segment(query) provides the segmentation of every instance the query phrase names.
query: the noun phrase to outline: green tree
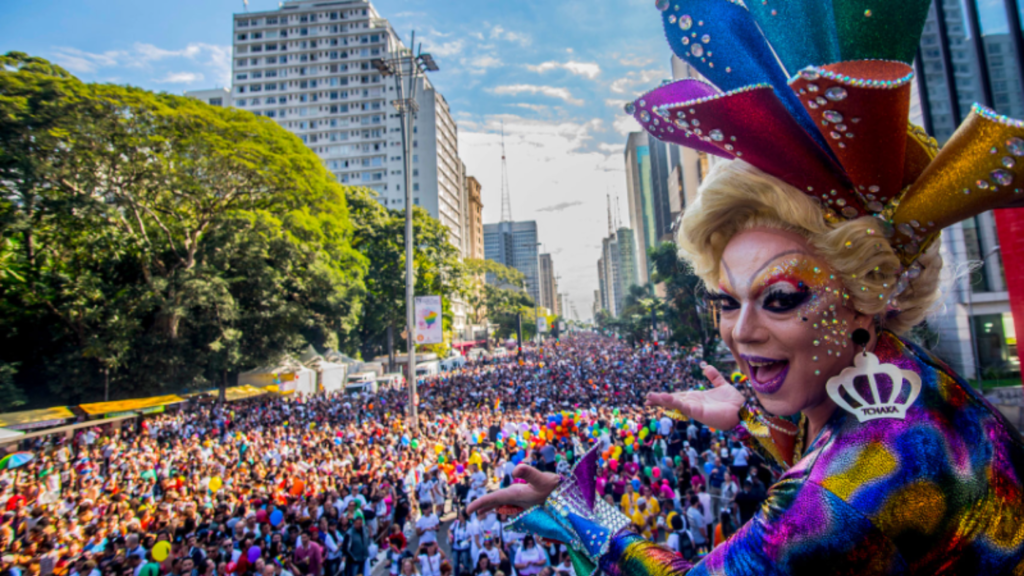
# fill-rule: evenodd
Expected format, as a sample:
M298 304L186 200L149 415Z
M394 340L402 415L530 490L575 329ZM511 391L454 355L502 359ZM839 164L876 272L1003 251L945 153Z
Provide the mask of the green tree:
M349 215L346 192L302 141L270 120L237 110L209 106L191 99L121 86L86 84L41 59L8 52L0 69L0 239L5 247L0 259L0 361L21 363L15 382L38 396L56 392L64 401L96 399L107 378L114 398L228 382L233 374L309 345L354 348L367 260L352 246L354 230ZM45 390L30 384L46 381Z
M381 205L367 189L349 189L349 202L355 224L354 245L366 258L369 264L365 279L366 295L359 327L359 348L364 359L389 353L387 335L390 326L395 350L405 348L405 343L399 335L406 327L405 276L405 211L390 210ZM446 336L446 344L434 348L443 354L450 347L452 335L452 322L451 299L462 294L464 272L457 249L449 242L449 230L422 208L414 206L413 219L415 295L441 295L443 305L442 326Z
M650 251L650 256L654 264L656 272L654 281L665 284L667 312L664 317L668 322L672 333L671 340L684 347L699 346L706 361L714 361L719 341L719 334L702 296L704 289L702 282L692 271L687 262L679 257L677 246L671 242L665 242Z

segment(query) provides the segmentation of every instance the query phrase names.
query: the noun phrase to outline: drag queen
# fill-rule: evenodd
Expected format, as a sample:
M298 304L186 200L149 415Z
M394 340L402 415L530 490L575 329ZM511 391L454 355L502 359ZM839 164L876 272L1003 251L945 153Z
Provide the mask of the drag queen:
M723 338L749 379L755 398L749 401L711 366L704 369L713 386L708 391L651 394L647 402L720 429L736 428L785 471L758 515L696 565L628 531L629 520L594 494L598 453L592 449L570 474L559 476L519 465L514 475L526 481L476 500L469 511L520 507L513 529L568 543L577 574L587 576L599 570L615 575L723 574L732 575L1024 574L1024 445L1019 434L970 387L941 362L901 337L935 307L943 264L937 239L942 228L986 210L1021 202L1024 177L1024 125L978 106L942 150L920 128L908 123L913 61L930 0L906 0L870 3L856 0L757 0L657 0L673 52L709 81L686 79L654 89L626 108L653 136L721 158L702 184L698 200L686 209L679 241L682 253L703 280Z

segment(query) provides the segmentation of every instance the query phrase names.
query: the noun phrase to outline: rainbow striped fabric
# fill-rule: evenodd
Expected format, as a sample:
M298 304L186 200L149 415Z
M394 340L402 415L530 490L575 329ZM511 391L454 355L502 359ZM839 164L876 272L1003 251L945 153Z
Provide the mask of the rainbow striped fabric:
M1024 444L1019 433L987 402L941 362L890 333L881 334L874 353L882 360L921 374L923 391L904 419L880 419L861 423L851 414L838 410L804 455L769 491L769 497L761 511L726 542L692 568L678 556L632 534L618 534L599 564L613 576L665 576L669 574L780 575L1019 575L1024 574Z

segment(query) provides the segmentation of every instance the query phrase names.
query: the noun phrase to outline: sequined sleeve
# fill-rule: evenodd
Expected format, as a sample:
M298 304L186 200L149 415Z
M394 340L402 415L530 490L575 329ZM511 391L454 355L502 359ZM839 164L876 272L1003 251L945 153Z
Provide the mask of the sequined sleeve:
M907 567L891 541L867 519L836 495L816 484L798 480L784 480L773 487L762 510L725 543L717 547L699 563L692 567L674 552L645 540L632 533L622 533L613 538L606 554L600 558L600 568L612 576L727 575L791 576L803 574L821 576L844 574L871 575L894 575L907 573Z

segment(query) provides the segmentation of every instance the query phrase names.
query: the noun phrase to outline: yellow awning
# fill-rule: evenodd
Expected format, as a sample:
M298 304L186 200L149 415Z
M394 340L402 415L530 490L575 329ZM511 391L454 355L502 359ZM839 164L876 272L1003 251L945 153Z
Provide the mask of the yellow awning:
M282 396L290 394L294 392L294 390L288 390L282 391L278 385L271 385L261 389L262 390L280 395Z
M31 410L0 414L0 427L17 428L27 428L47 426L63 423L64 420L74 418L74 414L65 406L61 406L44 409Z
M186 401L177 395L162 396L140 399L96 403L79 405L79 408L89 415L102 415L110 413L137 410L178 403Z
M225 392L225 397L226 401L237 401L251 398L266 394L270 391L249 385L242 385L240 386L230 387Z

